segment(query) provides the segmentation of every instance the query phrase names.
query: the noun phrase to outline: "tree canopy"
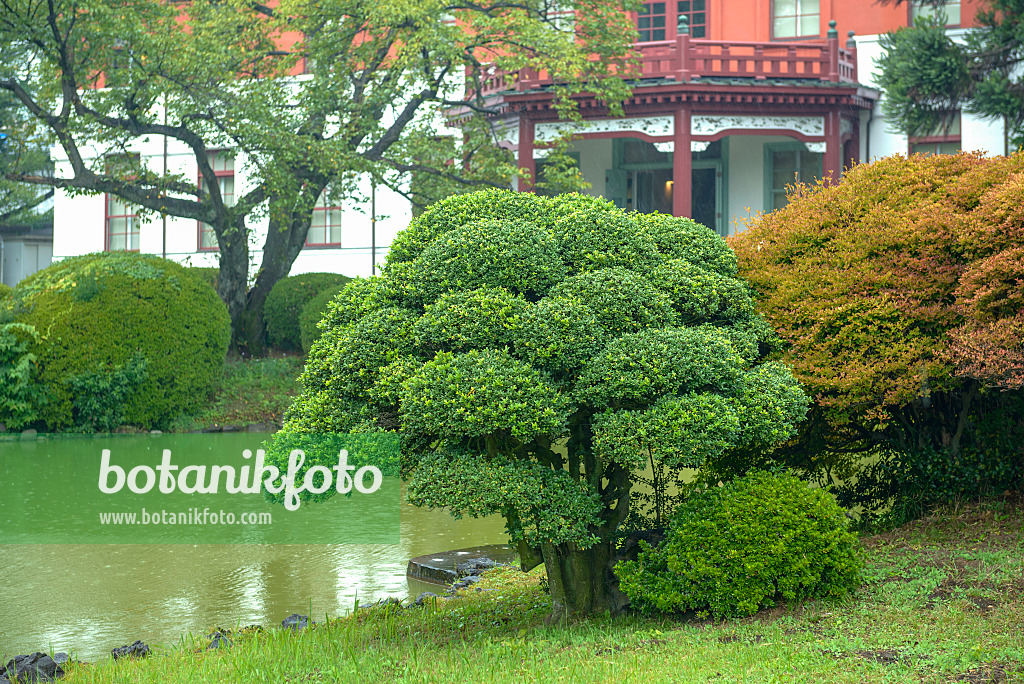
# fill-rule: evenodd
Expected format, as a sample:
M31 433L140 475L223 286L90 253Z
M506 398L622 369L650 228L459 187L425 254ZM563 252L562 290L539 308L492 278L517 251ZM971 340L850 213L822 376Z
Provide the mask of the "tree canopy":
M62 188L73 193L112 192L148 212L201 220L212 227L219 245L221 274L217 287L231 314L235 346L259 348L262 338L260 309L273 283L286 275L304 242L315 201L326 189L337 198L358 192L357 179L364 174L422 204L458 191L508 183L517 170L510 156L498 148L488 119L502 105L483 100L477 86L497 69L515 71L524 67L546 70L558 84L551 89L560 113L572 117L575 93L590 91L614 110L629 91L622 80L608 75L625 72L625 55L633 39L620 0L579 0L554 7L546 2L468 4L442 0L407 3L367 3L350 0L282 0L273 7L237 0L198 0L185 4L151 0L57 0L47 3L16 0L0 8L0 50L25 56L0 78L0 90L9 93L33 122L24 132L51 140L68 160L69 171L54 179L22 166L4 170L8 179ZM134 153L137 141L165 136L190 150L204 182L156 168ZM208 152L227 147L244 154L250 166L248 187L230 202L221 196ZM249 231L252 218L262 211L271 221L255 283L249 288ZM438 135L439 124L455 109L462 118L460 136ZM565 22L566 10L575 12L575 22Z
M961 42L952 40L945 32L941 3L937 1L940 11L930 18L919 18L913 27L900 29L881 38L884 53L877 62L880 69L878 83L885 93L882 108L893 129L909 136L926 136L942 130L961 110L1004 124L1006 131L1006 148L1001 152L1008 153L1024 144L1024 84L1019 67L1024 56L1024 2L1020 0L987 0L986 7L979 12L976 19L978 26L965 33Z
M806 397L784 365L764 361L772 336L737 274L734 254L714 232L688 219L623 212L605 200L573 194L550 198L493 189L447 199L432 206L397 237L381 276L350 282L330 307L301 377L303 390L287 413L283 432L399 431L402 435L403 464L413 504L448 508L454 515L502 515L526 565L545 562L554 600L554 617L619 609L622 605L612 571L617 542L637 518L659 514L632 499L632 486L654 472L663 484L684 468L696 468L732 449L773 444L792 436L806 409Z

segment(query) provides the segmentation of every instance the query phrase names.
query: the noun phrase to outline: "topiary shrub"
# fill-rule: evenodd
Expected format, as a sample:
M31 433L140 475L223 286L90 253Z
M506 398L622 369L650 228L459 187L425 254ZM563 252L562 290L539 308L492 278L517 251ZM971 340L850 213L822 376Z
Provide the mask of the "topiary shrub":
M40 383L47 398L39 417L46 429L54 430L108 426L112 418L143 428L160 427L181 413L198 408L220 380L230 335L227 309L212 288L184 266L155 256L121 252L84 255L62 260L20 282L13 293L23 310L18 318L34 326L43 339L37 350ZM89 415L98 404L109 406L112 387L121 399L115 413Z
M322 333L319 324L327 312L330 302L338 295L342 288L328 288L308 301L300 313L299 320L301 347L304 353L308 353L313 344L318 340Z
M288 411L282 433L399 431L410 503L470 516L501 514L526 566L544 561L551 587L552 619L619 610L623 604L612 570L630 511L657 517L662 496L645 509L630 493L652 471L659 483L726 451L787 440L804 414L808 400L784 366L766 361L768 327L755 312L748 290L734 277L735 259L722 238L688 220L623 212L604 200L575 194L546 198L527 193L492 190L449 198L428 209L396 238L381 276L353 281L332 300L323 319L323 334L310 350L301 380L304 389ZM280 468L287 451L267 456ZM714 288L710 296L702 292L702 282Z
M273 286L264 304L263 317L269 346L282 351L298 351L302 349L300 325L300 316L303 309L310 300L326 290L336 291L352 279L342 275L333 273L307 273L281 279Z
M859 584L860 561L856 536L848 530L848 519L830 494L787 474L753 471L722 486L696 491L673 514L666 539L655 549L644 541L637 561L621 561L616 567L621 589L630 597L633 607L641 611L680 612L695 610L700 616L731 617L754 614L760 608L773 606L777 595L787 600L842 595Z

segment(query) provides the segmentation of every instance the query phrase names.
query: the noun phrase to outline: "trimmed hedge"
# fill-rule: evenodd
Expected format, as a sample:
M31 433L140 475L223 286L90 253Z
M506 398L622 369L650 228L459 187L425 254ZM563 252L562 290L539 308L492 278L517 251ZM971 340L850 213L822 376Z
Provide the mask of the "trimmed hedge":
M300 318L303 309L308 302L326 290L337 291L352 279L348 277L333 273L307 273L284 278L277 282L268 295L264 307L263 316L269 346L282 351L298 351L302 349Z
M37 351L39 370L37 381L46 397L38 415L48 430L89 430L114 428L113 422L145 428L160 428L179 414L198 408L220 379L231 334L227 309L214 290L186 267L155 256L122 252L91 254L62 260L20 282L13 294L22 309L18 319L35 327L42 338Z
M845 512L828 492L814 488L793 476L760 471L753 471L722 486L697 491L674 512L665 541L656 549L643 542L638 560L621 562L616 567L621 589L631 598L633 608L641 611L680 612L695 610L702 616L711 615L717 618L749 615L764 607L772 607L777 596L788 600L842 595L859 584L861 563L856 536L849 531Z

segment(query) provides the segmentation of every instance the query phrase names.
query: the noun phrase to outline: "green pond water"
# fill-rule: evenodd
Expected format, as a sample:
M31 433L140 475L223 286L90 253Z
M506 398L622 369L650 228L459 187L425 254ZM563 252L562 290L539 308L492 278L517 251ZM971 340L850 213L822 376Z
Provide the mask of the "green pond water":
M309 614L315 619L348 613L357 599L364 604L388 596L406 597L440 588L405 577L409 558L441 551L506 541L501 518L455 520L444 511L419 509L405 503L403 490L397 544L326 544L308 545L270 544L0 544L0 657L4 662L14 655L36 651L73 653L85 661L104 657L111 649L140 639L152 645L176 645L183 634L203 635L218 627L227 628L252 624L275 625L291 613ZM4 473L8 496L23 496L8 472ZM12 443L0 443L9 456ZM90 440L92 451L101 442Z

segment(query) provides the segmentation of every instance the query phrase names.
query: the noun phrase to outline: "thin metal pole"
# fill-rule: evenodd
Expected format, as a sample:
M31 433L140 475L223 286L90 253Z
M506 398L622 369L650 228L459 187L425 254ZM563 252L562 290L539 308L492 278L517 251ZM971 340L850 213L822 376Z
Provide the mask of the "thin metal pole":
M376 275L376 220L375 197L375 193L376 187L375 180L371 180L371 275Z

